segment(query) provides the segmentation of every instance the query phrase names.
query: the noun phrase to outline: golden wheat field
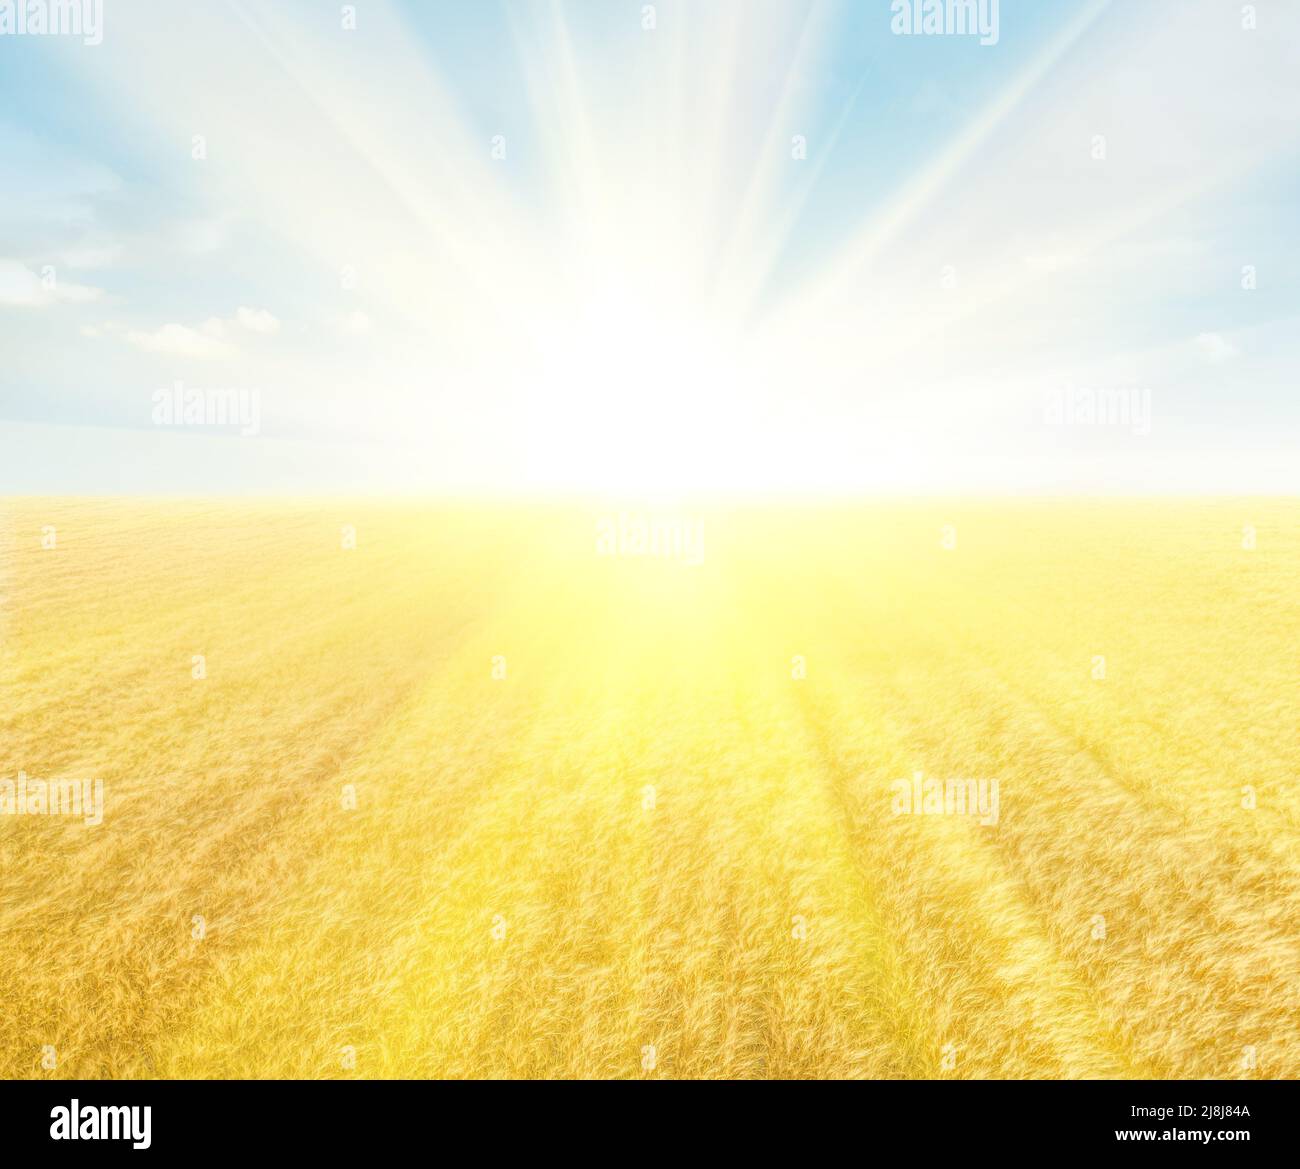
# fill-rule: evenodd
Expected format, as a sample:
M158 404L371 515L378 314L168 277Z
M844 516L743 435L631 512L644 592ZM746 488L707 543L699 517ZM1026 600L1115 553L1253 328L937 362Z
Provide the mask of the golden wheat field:
M898 504L715 507L699 513L702 556L601 555L598 507L339 502L27 500L2 505L3 781L103 780L102 824L53 813L0 815L0 1072L7 1077L1296 1077L1300 1069L1300 507L1295 501ZM928 779L996 781L997 815L899 810L900 791Z

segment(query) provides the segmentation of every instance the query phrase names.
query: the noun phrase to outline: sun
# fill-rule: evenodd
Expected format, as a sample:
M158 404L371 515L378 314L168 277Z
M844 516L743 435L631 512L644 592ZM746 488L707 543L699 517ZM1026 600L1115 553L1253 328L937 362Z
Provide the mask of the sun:
M619 272L614 272L566 305L550 309L533 337L536 365L521 372L528 403L529 464L524 475L536 484L569 490L661 495L719 489L755 474L737 437L743 433L749 361L741 338L701 300L688 301L661 293L662 282L630 280Z

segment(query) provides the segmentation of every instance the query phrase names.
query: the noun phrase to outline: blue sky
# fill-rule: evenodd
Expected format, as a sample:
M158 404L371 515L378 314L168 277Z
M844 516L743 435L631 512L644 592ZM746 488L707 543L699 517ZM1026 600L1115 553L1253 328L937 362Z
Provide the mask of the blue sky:
M67 37L0 37L0 492L388 491L1295 491L1299 485L1300 7L1285 0L1001 0L995 45L964 35L895 36L888 0L357 2L355 28L342 28L341 4L248 0L183 7L151 0L104 0L102 45ZM258 425L159 425L157 394L178 384L186 391L257 393Z

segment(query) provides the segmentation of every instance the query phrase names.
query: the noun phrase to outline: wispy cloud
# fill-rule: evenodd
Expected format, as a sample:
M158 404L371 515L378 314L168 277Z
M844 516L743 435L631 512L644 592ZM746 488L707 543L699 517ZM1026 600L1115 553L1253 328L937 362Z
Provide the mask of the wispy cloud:
M210 323L199 330L175 323L169 323L153 330L125 330L123 334L127 342L144 352L148 353L204 359L228 356L233 349L221 339L224 330L218 321L216 328Z
M1239 351L1236 346L1219 333L1207 332L1198 335L1194 342L1198 350L1207 360L1217 363L1226 361L1238 355Z
M82 333L90 337L119 337L144 353L203 359L232 358L238 351L239 335L275 336L281 330L280 320L267 310L240 306L231 319L212 317L195 327L173 322L154 328L131 328L112 321L85 328Z
M267 335L274 335L280 331L280 321L266 309L252 309L241 305L236 311L235 322L241 327L251 332Z

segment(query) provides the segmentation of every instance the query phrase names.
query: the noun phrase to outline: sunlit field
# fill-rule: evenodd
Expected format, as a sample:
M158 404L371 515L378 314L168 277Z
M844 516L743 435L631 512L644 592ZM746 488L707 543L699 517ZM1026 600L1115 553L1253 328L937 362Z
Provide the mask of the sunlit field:
M1300 1059L1300 504L1285 501L915 504L677 509L642 531L635 510L389 504L21 500L2 505L0 768L10 814L0 816L0 1071L7 1077L1297 1077ZM102 780L102 818L18 809L19 772L32 781ZM976 792L975 807L956 807L946 792Z

